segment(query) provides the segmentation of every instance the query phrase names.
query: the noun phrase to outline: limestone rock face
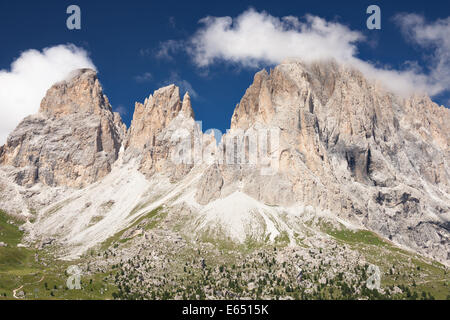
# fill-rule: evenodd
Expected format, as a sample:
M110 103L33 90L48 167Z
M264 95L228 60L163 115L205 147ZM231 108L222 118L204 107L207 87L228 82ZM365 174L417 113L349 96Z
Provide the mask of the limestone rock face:
M357 70L329 61L307 64L295 61L285 61L269 73L264 70L256 74L253 82L236 108L232 118L230 135L240 130L246 134L253 130L264 128L279 128L279 143L268 152L276 155L278 160L276 171L273 175L261 175L260 166L252 166L245 163L231 164L221 163L207 170L197 193L198 202L205 203L228 194L233 190L240 190L258 200L271 205L289 206L295 203L301 203L332 212L346 219L376 232L398 243L446 261L450 242L450 172L449 167L450 111L433 103L428 97L416 96L406 99L387 92L382 86L369 81Z
M174 85L170 85L157 90L145 100L144 104L136 103L134 115L129 131L126 144L126 153L128 158L133 157L140 157L140 171L149 177L158 172L170 176L174 180L176 180L190 170L193 166L194 161L185 161L174 159L177 146L182 145L186 141L190 141L201 138L201 131L196 125L189 95L187 92L181 102L179 88Z
M103 93L95 71L88 69L82 69L73 73L70 79L56 84L49 89L41 104L39 113L25 118L9 136L6 145L0 150L0 164L10 169L14 182L22 186L31 186L39 182L48 186L56 186L83 187L96 181L110 172L112 164L116 161L125 133L125 127L117 113L113 113L107 98Z

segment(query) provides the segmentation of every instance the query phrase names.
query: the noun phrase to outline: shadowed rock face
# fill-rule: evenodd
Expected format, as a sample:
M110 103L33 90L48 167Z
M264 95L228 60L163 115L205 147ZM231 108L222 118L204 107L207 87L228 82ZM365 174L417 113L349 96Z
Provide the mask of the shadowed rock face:
M450 219L449 149L450 129L450 111L444 107L439 107L427 97L417 96L406 99L387 92L382 87L369 81L358 71L332 62L305 64L294 61L285 61L269 73L264 70L257 73L253 82L236 108L231 121L231 130L271 127L280 128L280 146L278 151L280 167L276 175L262 176L257 168L221 165L207 170L202 181L219 180L220 191L215 187L209 192L206 186L197 192L198 202L205 203L223 196L238 188L260 201L275 205L289 205L299 202L336 213L342 217L371 229L390 239L425 253L440 255L441 260L446 260L450 239L450 232L444 227Z
M41 104L39 113L25 118L9 136L0 156L0 163L5 166L10 166L15 183L24 186L30 186L39 182L49 186L59 186L82 187L94 182L109 173L112 165L117 158L125 132L125 128L118 114L112 112L107 98L103 93L95 71L88 69L81 69L72 74L70 79L56 84L49 89Z

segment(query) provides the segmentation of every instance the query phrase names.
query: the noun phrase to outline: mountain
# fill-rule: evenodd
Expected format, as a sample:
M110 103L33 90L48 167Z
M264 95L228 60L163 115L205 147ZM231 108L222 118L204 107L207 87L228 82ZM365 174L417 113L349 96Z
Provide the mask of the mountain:
M358 71L332 62L318 63L307 65L297 62L287 61L268 73L264 70L256 74L254 81L234 111L231 123L231 136L236 129L245 132L259 128L280 128L280 136L276 152L279 165L276 175L261 175L258 170L250 170L245 166L234 166L224 165L210 168L206 174L215 177L208 180L224 181L220 188L224 192L219 192L213 187L214 197L203 189L211 190L207 182L199 192L202 200L222 197L224 193L240 189L260 202L272 205L289 206L300 203L330 212L360 227L365 227L397 243L448 262L450 257L449 240L450 199L449 194L449 159L450 111L444 107L439 107L427 97L416 96L406 99L391 94L378 85L370 82Z
M329 60L309 64L288 59L269 72L261 70L234 111L229 130L219 142L210 134L204 134L196 122L188 92L181 98L179 88L173 85L158 89L142 103L136 103L131 127L127 129L117 113L113 111L94 71L83 68L49 89L37 114L25 118L11 134L0 152L0 209L22 222L23 237L21 244L60 261L81 262L86 273L122 269L113 280L121 298L160 297L170 291L172 298L182 298L175 288L189 268L196 275L188 286L193 290L197 276L204 280L205 260L218 283L199 290L209 298L223 298L228 294L253 297L273 297L277 295L270 286L259 293L255 290L217 287L224 276L220 263L234 265L227 276L245 273L247 260L255 264L247 278L238 280L250 288L255 286L256 279L273 268L272 258L278 268L274 271L289 287L298 282L296 270L310 271L311 277L300 291L283 289L285 296L322 294L322 285L333 279L344 279L353 286L351 295L371 297L362 286L363 268L368 263L378 264L393 283L398 272L413 272L418 265L427 270L421 281L443 284L441 274L447 274L450 260L449 110L432 102L428 96L400 97L350 67ZM380 292L389 296L405 294L406 290L385 287ZM349 294L341 283L339 289L343 296ZM122 288L134 288L132 294Z

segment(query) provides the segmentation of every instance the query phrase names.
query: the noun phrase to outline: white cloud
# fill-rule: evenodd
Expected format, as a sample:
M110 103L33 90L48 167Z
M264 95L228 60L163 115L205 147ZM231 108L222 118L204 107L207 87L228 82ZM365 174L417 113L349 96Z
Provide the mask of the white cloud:
M395 19L400 26L407 39L425 49L431 50L431 56L428 60L431 62L429 66L430 76L436 85L435 91L438 93L450 89L450 17L444 19L440 19L431 23L427 23L424 17L416 14L399 14Z
M387 67L381 67L371 62L358 58L358 44L366 40L361 32L352 30L346 26L337 22L330 22L316 16L307 15L302 20L292 16L277 18L265 12L258 12L250 8L234 19L230 17L206 17L199 21L203 24L188 42L178 42L178 47L171 43L171 50L184 47L192 57L195 64L202 69L218 61L224 61L234 63L244 67L256 68L266 65L275 65L288 58L298 58L306 62L322 59L334 59L341 63L349 64L359 69L369 78L380 81L392 91L405 95L422 92L432 95L440 93L449 88L449 83L438 83L438 76L449 72L448 64L448 47L438 44L446 34L431 27L426 36L415 37L422 40L417 43L424 44L431 41L437 47L436 52L438 62L435 69L425 73L414 63L405 64L401 70L397 70ZM443 24L448 27L448 19L437 23L441 28ZM414 34L419 35L418 29L426 24L422 23Z
M258 66L262 63L276 64L287 58L301 58L308 61L332 57L342 61L349 61L357 52L356 43L365 38L360 32L352 31L345 26L338 23L328 22L318 17L307 15L305 22L301 22L298 18L291 16L280 19L263 12L259 13L250 8L233 20L231 17L206 17L199 21L204 25L191 40L190 52L193 56L196 64L201 67L209 65L217 60L225 60L239 63L245 66Z
M39 109L41 100L45 96L46 92L53 84L66 78L71 71L80 68L95 68L86 51L73 45L60 45L55 47L46 48L41 52L33 49L23 52L11 65L10 70L0 70L0 145L5 143L8 135L19 123L26 116L37 113Z

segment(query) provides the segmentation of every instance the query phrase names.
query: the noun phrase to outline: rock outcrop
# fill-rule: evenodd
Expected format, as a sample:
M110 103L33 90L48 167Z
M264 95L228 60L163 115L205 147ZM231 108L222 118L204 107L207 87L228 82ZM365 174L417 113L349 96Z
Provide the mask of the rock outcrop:
M37 183L41 183L48 186L66 186L79 188L90 184L103 177L110 172L112 164L116 161L126 129L119 115L112 112L109 102L103 92L95 71L87 69L77 71L71 75L70 79L56 84L49 89L41 104L39 113L25 118L9 136L6 145L0 150L0 165L8 167L15 183L21 186L31 186Z

